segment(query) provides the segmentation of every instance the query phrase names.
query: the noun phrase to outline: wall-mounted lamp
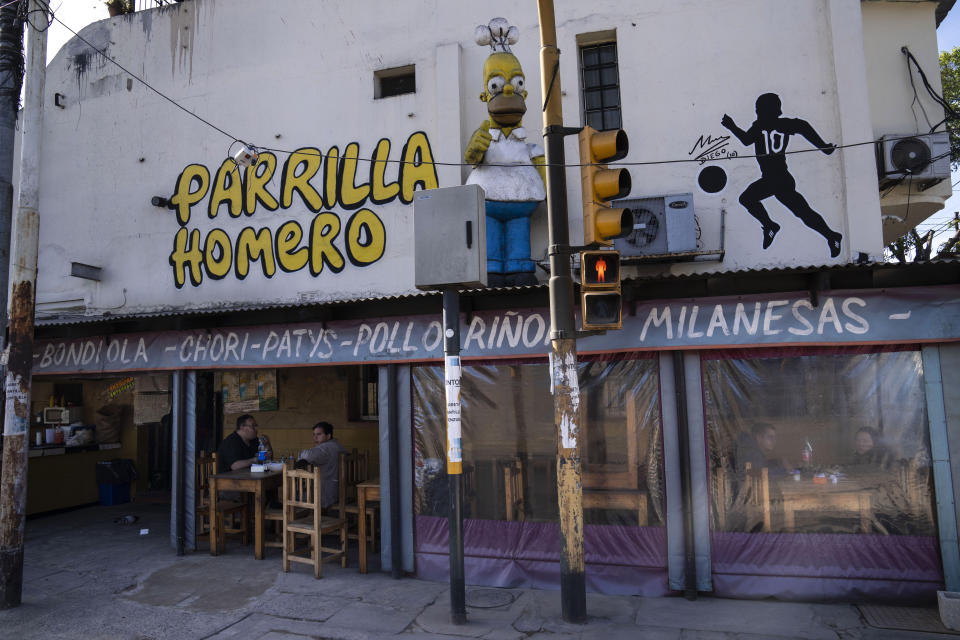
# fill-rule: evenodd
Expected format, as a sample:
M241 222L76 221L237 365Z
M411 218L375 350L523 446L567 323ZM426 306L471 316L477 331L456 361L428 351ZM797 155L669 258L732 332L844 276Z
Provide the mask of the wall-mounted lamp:
M54 101L56 106L62 109L65 108L65 102L66 96L58 92L54 94Z
M160 196L153 196L151 199L151 204L154 206L164 208L171 208L169 200L167 198Z
M236 141L241 143L239 150L232 154L232 158L236 165L244 167L249 167L257 162L259 155L259 151L256 147L247 144L241 141Z
M102 269L99 267L77 262L71 262L71 276L90 280L99 281L101 280L101 273Z

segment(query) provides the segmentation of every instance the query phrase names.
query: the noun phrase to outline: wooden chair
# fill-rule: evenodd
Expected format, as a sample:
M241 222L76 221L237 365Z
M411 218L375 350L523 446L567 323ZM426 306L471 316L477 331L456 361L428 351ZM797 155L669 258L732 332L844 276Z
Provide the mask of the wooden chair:
M346 519L349 539L359 539L359 534L355 523L351 528L351 523L360 517L357 500L356 485L370 479L369 450L364 450L361 454L355 447L350 454L340 453L340 479L341 491L345 493L344 505L340 515ZM375 551L375 525L378 506L374 504L367 504L364 515L367 519L367 542L370 546L371 551Z
M932 501L929 490L929 470L919 462L916 456L908 460L902 460L898 466L898 479L901 490L907 502L908 509L912 516L929 518L931 522L933 517L931 506Z
M768 533L772 531L772 522L769 477L768 468L752 469L750 463L745 464L745 481L746 503L748 515L753 514L749 522L756 520L758 512L763 524L763 532Z
M216 453L207 455L201 450L195 459L196 477L195 485L197 492L195 507L195 512L197 520L196 535L198 540L205 536L209 542L210 526L210 507L209 476L216 473L217 465ZM219 539L217 543L217 549L222 550L225 545L226 535L239 535L243 544L248 544L250 535L249 528L250 511L247 503L231 500L222 500L218 498L217 505L217 519Z
M726 529L727 511L733 506L733 491L731 485L730 474L724 463L713 469L713 480L714 514L717 529L722 531Z
M523 479L523 460L518 457L514 461L507 464L504 468L504 483L506 518L507 521L523 521L525 518L525 509Z
M321 564L340 557L342 568L347 566L347 535L346 520L341 516L323 515L321 507L321 484L320 467L315 467L311 470L298 470L286 465L283 472L283 543L282 566L284 572L289 572L291 562L313 564L315 578L321 578ZM340 547L323 547L322 535L339 532ZM339 504L331 507L331 511L336 510L342 515L344 491L340 490ZM308 547L298 549L296 544L299 536L306 536L309 541ZM302 510L306 515L299 516L298 510Z
M278 507L265 507L263 513L265 534L264 547L283 548L283 510L282 505ZM287 461L284 466L294 466L293 457L283 456ZM272 530L269 536L267 531L268 527Z

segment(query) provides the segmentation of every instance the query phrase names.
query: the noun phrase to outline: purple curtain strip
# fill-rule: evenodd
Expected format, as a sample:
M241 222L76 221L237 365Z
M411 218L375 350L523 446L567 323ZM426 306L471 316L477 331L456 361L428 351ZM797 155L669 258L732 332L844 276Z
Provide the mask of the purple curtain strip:
M560 590L559 561L552 562L514 559L465 556L464 561L465 580L467 584L477 586L494 586L504 588L534 588L548 590ZM662 597L673 594L668 587L667 569L663 568L647 568L591 564L586 563L586 589L591 592L613 595L638 595L646 597ZM415 556L417 577L422 579L444 582L449 581L449 559L447 553L441 554L416 552Z
M931 537L828 534L759 534L716 532L711 534L714 593L725 597L815 601L885 601L929 603L944 586L936 538ZM466 520L464 526L465 574L470 585L559 589L559 526L555 523ZM587 588L593 592L622 595L662 596L672 594L668 586L666 566L666 530L658 527L600 526L586 525L584 531ZM449 568L446 518L416 516L416 565L418 577L439 581L447 581Z
M467 519L464 523L464 565L466 582L473 585L559 589L559 524L546 522L515 522ZM666 561L666 534L664 528L586 525L584 531L584 539L587 589L593 592L615 595L641 595L651 597L669 595ZM416 570L419 577L430 580L447 581L449 572L447 518L427 516L416 516Z
M517 522L467 519L464 523L464 556L483 558L503 558L552 562L559 562L560 552L559 524L549 522ZM584 544L585 562L589 564L659 568L666 568L666 533L663 527L640 527L609 525L585 525L584 530ZM417 516L415 550L422 553L447 554L449 548L446 517Z
M735 532L712 532L711 537L712 567L715 574L765 575L785 577L866 579L944 583L937 542L934 537L842 534L755 534Z

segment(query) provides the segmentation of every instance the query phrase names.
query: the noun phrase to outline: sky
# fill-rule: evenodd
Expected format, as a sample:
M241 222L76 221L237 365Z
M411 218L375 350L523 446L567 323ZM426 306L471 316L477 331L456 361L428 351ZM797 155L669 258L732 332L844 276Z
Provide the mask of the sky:
M108 17L107 10L102 0L49 0L57 18L77 32L88 24ZM922 233L932 228L936 230L935 245L945 241L953 232L945 225L953 216L954 212L960 211L960 192L956 189L960 184L960 171L954 171L951 181L955 188L954 195L947 201L944 209L921 223L918 228ZM942 51L960 47L960 4L958 4L941 24L937 32L939 49ZM48 61L52 59L63 45L73 36L61 23L54 21L48 32ZM137 7L146 4L143 0L136 0Z

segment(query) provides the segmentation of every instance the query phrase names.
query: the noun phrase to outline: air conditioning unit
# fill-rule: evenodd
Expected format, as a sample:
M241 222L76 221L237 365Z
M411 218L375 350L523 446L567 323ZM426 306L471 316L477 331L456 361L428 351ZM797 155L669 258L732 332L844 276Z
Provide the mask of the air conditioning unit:
M924 183L950 178L950 144L948 131L925 134L892 134L883 136L878 147L878 167L881 183L893 181L908 180Z
M612 206L628 208L633 211L634 225L632 232L627 236L614 241L614 249L618 250L623 258L661 256L696 251L697 245L696 223L694 215L693 193L684 193L652 197L624 199L615 202Z

